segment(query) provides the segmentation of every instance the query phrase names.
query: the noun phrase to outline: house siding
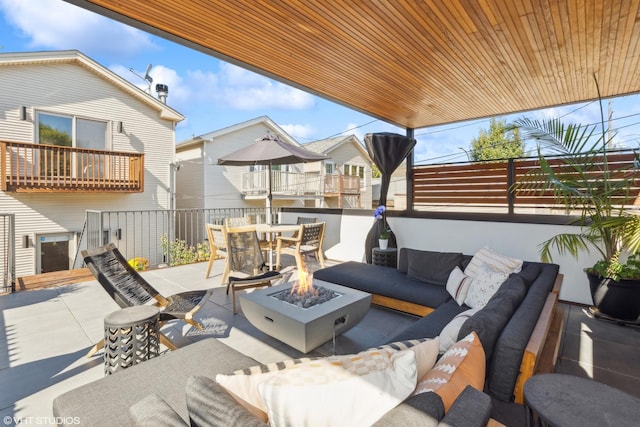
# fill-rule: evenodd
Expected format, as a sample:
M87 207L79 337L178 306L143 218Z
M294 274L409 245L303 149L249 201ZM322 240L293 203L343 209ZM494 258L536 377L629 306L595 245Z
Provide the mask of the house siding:
M16 213L16 276L35 274L36 258L35 248L22 248L22 235L29 235L32 240L38 235L45 233L80 232L83 228L86 210L137 210L168 209L170 201L170 164L173 159L175 150L174 122L160 118L160 112L146 103L136 98L78 63L61 63L57 64L35 64L0 67L0 85L5 93L0 98L0 140L35 143L36 111L58 114L71 115L84 118L107 121L107 146L108 150L144 153L145 163L144 192L132 194L96 193L0 193L0 211ZM19 112L22 105L27 107L27 120L21 120ZM118 121L123 121L124 133L117 133Z
M336 148L328 153L329 156L341 173L345 164L360 166L364 166L364 178L361 182L361 208L366 209L372 207L371 188L371 176L372 170L370 165L362 155L361 151L351 143L345 143ZM355 206L347 206L350 207L357 207Z
M200 209L204 208L204 173L205 167L203 143L196 144L198 145L188 147L176 152L176 157L180 162L180 168L177 172L176 181L176 207L179 209Z
M212 140L214 132L202 135L203 140L199 163L196 159L192 146L182 147L178 146L176 150L176 157L181 160L185 160L183 167L179 172L178 178L180 191L178 195L181 205L187 207L188 200L202 199L203 207L207 209L254 207L265 207L265 199L252 200L243 198L241 191L242 174L250 170L249 166L222 166L217 164L219 158L252 144L255 140L274 130L262 123L257 123L223 135L217 136ZM303 206L292 201L274 200L273 206ZM188 182L193 177L198 178L198 168L202 168L202 186L195 183L191 186ZM291 165L292 171L301 172L302 168L298 165Z

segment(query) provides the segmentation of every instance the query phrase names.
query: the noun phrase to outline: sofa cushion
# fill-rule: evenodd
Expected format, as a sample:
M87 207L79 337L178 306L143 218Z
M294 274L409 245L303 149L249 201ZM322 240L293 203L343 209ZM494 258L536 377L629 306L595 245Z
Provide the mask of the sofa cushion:
M465 304L472 308L482 307L486 305L490 299L507 279L509 274L504 272L493 270L489 265L482 265L476 271L473 277L468 291L464 301Z
M505 402L513 402L513 394L518 375L523 354L544 304L552 288L560 267L555 264L540 264L540 273L530 287L520 306L516 309L497 340L487 374L487 391L490 396Z
M467 386L456 400L442 421L443 426L452 427L486 427L492 412L492 401L488 395L469 386Z
M445 286L448 278L453 269L460 266L463 258L462 253L435 252L412 249L407 249L407 277L416 280L440 286Z
M458 314L470 308L466 305L460 306L452 298L427 315L423 317L411 325L399 332L391 341L399 341L426 338L431 338L439 336L444 327Z
M473 332L454 345L439 359L434 368L419 380L414 394L433 391L441 397L445 408L446 413L462 391L469 385L479 390L484 388L486 362L482 346L477 335Z
M432 392L426 392L411 396L386 414L373 425L376 427L393 427L397 426L410 427L437 427L445 412L441 397L437 394Z
M130 407L129 411L131 418L131 424L135 426L155 426L178 427L185 427L186 425L183 419L173 410L169 404L156 394L152 393Z
M446 288L448 292L460 306L463 304L468 292L472 279L472 278L464 274L463 270L457 265L450 273L446 284Z
M459 340L475 330L483 346L487 361L491 360L495 344L516 308L519 306L527 292L527 288L523 280L520 276L514 275L507 279L484 307L479 311L466 320L460 329L458 337Z
M398 252L397 270L401 273L406 274L408 271L408 248L400 248Z
M479 307L478 308L470 309L456 315L442 330L439 335L439 352L444 353L459 340L459 332L465 322L482 308Z
M508 274L520 272L524 261L500 254L485 246L476 252L464 271L468 276L475 277L477 272L483 264L489 266L494 270L503 272Z
M213 379L202 376L192 376L187 381L185 390L186 394L186 399L191 425L192 427L237 426L245 426L258 427L267 425L255 417L242 406L217 383ZM146 425L165 425L160 423Z
M522 277L527 288L527 290L540 274L541 268L540 264L536 263L526 263L523 268L519 273L515 273Z
M451 297L444 286L433 285L411 279L397 269L350 261L318 270L314 274L315 279L321 280L346 286L370 293L412 302L423 306L435 308L448 301Z

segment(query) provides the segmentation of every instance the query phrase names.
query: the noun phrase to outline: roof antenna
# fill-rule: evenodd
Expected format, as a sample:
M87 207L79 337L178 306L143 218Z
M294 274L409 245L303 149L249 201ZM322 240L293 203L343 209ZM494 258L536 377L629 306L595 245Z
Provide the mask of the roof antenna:
M151 94L151 89L153 81L153 79L149 74L150 71L152 67L152 64L148 64L148 65L146 69L144 77L134 71L133 67L132 67L128 70L141 79L147 82L148 86L147 93Z

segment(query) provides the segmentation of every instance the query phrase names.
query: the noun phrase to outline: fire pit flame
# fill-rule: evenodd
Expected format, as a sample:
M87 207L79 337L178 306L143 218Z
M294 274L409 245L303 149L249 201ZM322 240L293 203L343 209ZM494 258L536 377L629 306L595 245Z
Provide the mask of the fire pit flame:
M332 299L340 296L340 294L332 290L319 286L317 288L313 286L313 276L304 268L298 272L298 281L291 283L291 290L283 290L271 295L272 297L304 309L310 308L321 304Z
M299 270L298 275L298 281L294 282L291 288L291 294L296 293L299 295L316 294L315 289L313 285L313 275L308 272L306 268L303 263L304 268Z

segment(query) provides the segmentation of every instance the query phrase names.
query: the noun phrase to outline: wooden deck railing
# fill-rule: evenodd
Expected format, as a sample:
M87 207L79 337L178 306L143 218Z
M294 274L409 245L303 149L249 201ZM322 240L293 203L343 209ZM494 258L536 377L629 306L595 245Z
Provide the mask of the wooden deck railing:
M144 188L144 155L140 153L129 153L39 144L0 141L0 186L3 191L16 192L142 192Z
M512 185L529 171L539 165L538 159L512 159L507 161L485 162L415 166L413 172L414 205L417 210L424 206L439 205L506 206L511 213L515 207L538 207L542 206L551 207L555 206L553 191L520 193L516 194L512 189ZM607 156L609 170L613 179L629 178L630 174L640 178L640 172L634 169L635 154L631 152L613 152ZM629 189L635 205L640 204L640 180L633 182ZM567 167L561 158L550 158L549 162L557 171L567 173ZM622 202L627 195L620 193L618 201Z
M347 194L356 195L360 193L360 178L357 176L353 176L338 174L332 174L330 175L325 175L324 193L326 196L335 195L337 196Z

